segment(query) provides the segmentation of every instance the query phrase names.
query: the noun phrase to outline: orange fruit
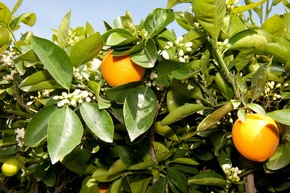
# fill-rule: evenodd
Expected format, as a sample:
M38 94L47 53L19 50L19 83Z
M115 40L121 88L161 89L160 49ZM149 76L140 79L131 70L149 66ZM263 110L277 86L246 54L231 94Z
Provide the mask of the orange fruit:
M246 158L253 161L261 162L265 161L273 155L277 149L279 144L279 131L277 126L275 122L272 118L262 115L258 114L246 114L246 123L239 119L238 118L235 122L232 129L232 137L234 145L240 154Z
M109 85L113 87L128 83L142 80L144 76L145 72L145 68L142 67L136 64L131 60L129 55L117 57L118 56L113 56L112 51L110 51L104 58L101 64L101 68L102 74L105 80Z
M109 184L107 183L99 183L98 187L99 185L99 193L106 193L109 188Z

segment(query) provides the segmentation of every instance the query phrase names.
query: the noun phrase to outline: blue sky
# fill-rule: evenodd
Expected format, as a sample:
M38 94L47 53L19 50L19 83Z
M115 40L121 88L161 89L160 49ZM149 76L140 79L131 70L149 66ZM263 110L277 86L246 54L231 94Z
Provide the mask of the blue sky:
M37 21L35 25L31 28L24 25L20 28L19 32L23 33L27 31L33 31L34 35L50 39L53 33L52 28L57 29L63 17L71 10L71 27L84 26L87 20L94 28L94 29L102 34L105 30L103 21L105 21L112 25L114 19L125 14L126 10L130 12L133 18L135 24L139 24L140 20L145 18L153 9L158 7L162 8L166 8L167 0L23 0L23 2L16 14L21 15L19 14L32 12L36 13ZM176 24L172 24L167 28L174 29L177 33L177 35L181 35L185 32ZM12 10L13 7L17 0L2 0L2 2L8 6ZM191 4L183 4L175 7L175 10L184 10L189 8ZM275 13L281 13L285 11L281 7L275 9Z

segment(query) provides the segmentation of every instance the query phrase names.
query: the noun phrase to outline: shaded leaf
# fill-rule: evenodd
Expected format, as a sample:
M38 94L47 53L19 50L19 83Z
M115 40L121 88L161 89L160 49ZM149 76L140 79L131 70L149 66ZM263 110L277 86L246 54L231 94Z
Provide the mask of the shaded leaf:
M268 169L271 170L277 170L281 169L286 166L290 163L290 145L286 143L280 144L274 155L271 156L269 160L265 164Z
M280 109L282 110L277 110L267 113L266 115L272 118L276 121L286 125L290 126L290 118L289 120L290 114L290 109Z
M265 68L261 65L258 69L253 76L251 80L251 98L252 102L261 96L265 89L266 79L266 75Z
M202 172L192 177L188 180L189 183L202 185L211 186L226 186L227 183L225 179L220 175L215 172L211 171L207 171L209 172Z
M175 187L183 193L187 193L188 192L188 188L187 179L185 175L180 171L172 167L168 167L167 170L167 174L168 172L169 179Z
M168 126L162 126L160 122L155 122L155 129L156 133L157 133L163 136L168 138L173 141L178 142L179 140L179 139L175 132Z
M44 139L46 138L47 134L47 129L49 120L51 116L57 109L57 107L52 105L45 108L44 108L37 113L33 117L29 122L27 128L25 132L24 140L24 144L27 146L34 146L36 145Z

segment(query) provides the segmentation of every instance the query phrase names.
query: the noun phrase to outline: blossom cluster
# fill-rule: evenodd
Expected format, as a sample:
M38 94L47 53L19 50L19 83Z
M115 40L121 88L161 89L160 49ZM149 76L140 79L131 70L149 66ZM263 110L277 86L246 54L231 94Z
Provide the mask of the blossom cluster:
M178 59L178 61L183 63L188 62L190 58L188 54L188 52L191 52L192 50L192 42L188 42L184 43L184 38L182 37L178 37L175 41L174 43L169 41L167 42L165 46L165 50L163 50L160 52L160 56L161 54L163 58L167 59L171 59L169 55L167 50L172 49L173 49L174 46L176 46L175 54Z
M226 174L226 178L229 183L232 182L238 182L240 181L240 177L237 175L241 174L242 171L238 169L240 168L236 167L232 167L231 164L224 164L223 166L222 164L222 168L225 174Z
M8 51L7 49L1 56L1 64L3 64L5 68L9 71L9 74L7 74L1 78L3 78L3 80L11 81L13 80L13 76L18 73L14 68L14 65L13 60L15 57L16 53L12 48L11 46Z
M24 139L25 129L23 128L18 128L14 131L16 134L16 140L18 144L19 147L23 147L24 145Z
M57 106L60 107L62 107L66 105L70 105L74 107L76 107L80 104L84 102L89 102L96 99L93 93L89 92L86 90L75 89L73 93L62 92L62 93L60 96L56 95L52 98L55 100L58 100Z
M282 98L280 94L280 90L281 88L285 88L289 86L289 84L288 83L284 83L283 86L281 83L277 83L273 81L270 81L265 84L265 89L263 93L261 94L263 98L270 99L274 101L279 100Z

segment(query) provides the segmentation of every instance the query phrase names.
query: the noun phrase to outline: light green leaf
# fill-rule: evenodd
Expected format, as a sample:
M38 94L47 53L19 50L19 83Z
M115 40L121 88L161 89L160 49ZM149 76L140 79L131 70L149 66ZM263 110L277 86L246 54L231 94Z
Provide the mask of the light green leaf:
M247 5L242 6L238 6L233 9L232 8L232 13L234 14L244 12L248 10L254 9L255 8L261 5L266 2L266 0L262 0L258 2L254 2Z
M156 133L157 133L163 136L168 138L173 141L178 142L179 140L179 139L175 132L168 126L162 126L160 122L156 122L155 125L155 129Z
M0 2L0 23L6 24L5 25L7 28L10 24L12 20L12 14L9 9L4 3Z
M67 44L68 36L70 28L71 11L69 11L64 17L61 22L58 28L57 36L58 40L58 44L61 48L65 48Z
M68 90L70 89L72 81L73 75L73 67L71 64L70 58L69 57L65 51L50 41L45 39L34 36L31 39L31 44L34 51L47 70L48 70L52 77L64 88Z
M220 33L221 29L223 25L223 20L225 16L226 10L226 1L222 0L196 0L192 1L193 10L195 14L196 18L202 27L215 39L217 39Z
M25 13L13 19L11 25L10 24L11 29L16 30L20 27L19 24L21 22L31 27L36 23L36 14L34 13Z
M78 42L72 47L71 51L70 56L73 66L78 67L78 66L87 62L91 60L98 55L103 46L103 41L102 37L99 32L96 32L96 33Z
M80 111L83 118L85 122L91 131L98 137L102 140L109 143L113 142L114 130L114 125L111 117L109 114L106 110L100 110L97 104L84 102L80 107Z
M187 103L177 108L168 114L161 122L161 124L162 126L169 125L186 117L192 114L197 112L198 111L205 109L206 108L202 105L196 104L189 104Z
M212 171L207 171L209 172L202 172L190 178L188 181L191 184L196 184L210 186L226 186L227 183L225 179L220 175Z
M261 105L254 103L249 103L247 104L247 108L248 108L259 114L263 115L267 114L266 113L264 109Z
M83 133L83 128L82 124L80 120L74 111L67 107L62 107L64 108L59 109L52 114L49 120L48 124L47 143L48 151L52 164L54 164L61 160L73 150L81 141Z
M185 3L190 3L193 1L191 0L168 0L167 4L167 8L169 9L173 7L178 4Z
M233 110L234 110L233 106L231 102L229 102L224 105L210 114L205 118L204 118L198 126L197 129L198 131L202 131L207 129L214 125L215 124L219 121L226 115Z
M42 109L38 113L34 115L32 119L30 120L25 133L24 140L24 144L27 146L35 146L40 142L46 138L47 134L48 120L49 122L50 117L57 109L58 108L52 105Z
M154 92L148 87L138 87L140 88L136 88L135 92L126 97L124 104L123 110L125 123L126 128L129 134L130 140L132 141L142 134L146 132L149 129L153 122L157 108L157 100Z
M269 33L275 36L282 36L284 34L285 30L285 25L283 21L279 16L280 15L276 14L269 18L262 24L261 29L264 30Z
M267 113L266 115L272 118L276 121L286 125L290 126L290 118L289 120L290 114L290 109L280 109L282 110L277 110Z
M174 14L173 10L169 9L165 9L157 8L150 13L149 13L144 22L144 27L147 32L148 32L149 38L159 34L161 32L165 29L167 25L168 25L174 21Z
M225 98L225 99L229 101L229 100L233 98L234 94L234 92L229 82L225 79L220 72L218 72L215 77L215 81L218 88L221 93Z
M286 166L290 163L290 145L288 143L284 143L280 145L279 146L274 155L270 157L270 158L265 164L268 169L273 170L277 170L281 169Z
M146 191L148 188L149 183L152 181L152 177L145 176L139 175L135 175L133 179L132 180L129 185L130 185L131 192L134 193L145 193L149 191Z

